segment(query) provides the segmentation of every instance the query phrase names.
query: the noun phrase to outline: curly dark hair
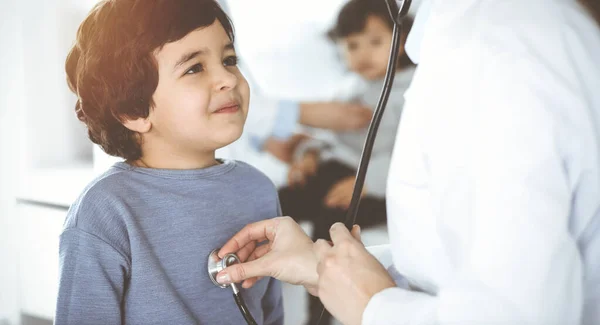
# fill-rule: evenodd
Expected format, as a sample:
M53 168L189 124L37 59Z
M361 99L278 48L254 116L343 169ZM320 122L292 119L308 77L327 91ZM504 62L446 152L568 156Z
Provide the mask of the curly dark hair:
M130 130L123 125L125 119L147 118L153 105L152 96L157 87L159 77L154 52L161 49L165 44L178 41L194 30L209 26L218 19L233 42L234 38L233 26L229 18L219 5L214 0L104 0L94 7L78 29L75 43L70 51L66 60L67 81L70 88L78 97L75 109L79 120L86 124L90 140L99 145L107 154L131 160L139 159L142 155L140 140L136 132Z

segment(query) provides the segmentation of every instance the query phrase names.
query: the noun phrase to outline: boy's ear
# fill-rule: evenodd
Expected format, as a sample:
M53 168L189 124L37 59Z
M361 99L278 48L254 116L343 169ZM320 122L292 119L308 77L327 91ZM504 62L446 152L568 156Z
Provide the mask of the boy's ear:
M123 125L127 128L135 132L140 133L140 134L149 132L152 126L152 123L151 123L149 118L142 118L130 119L126 118L123 122Z

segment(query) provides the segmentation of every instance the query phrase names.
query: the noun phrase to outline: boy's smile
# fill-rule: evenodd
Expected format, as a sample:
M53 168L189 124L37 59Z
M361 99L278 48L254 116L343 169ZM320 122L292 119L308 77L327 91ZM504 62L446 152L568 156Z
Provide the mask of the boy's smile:
M215 113L224 114L235 113L239 111L240 105L237 101L234 100L226 103L221 106L217 107L219 108L212 113Z

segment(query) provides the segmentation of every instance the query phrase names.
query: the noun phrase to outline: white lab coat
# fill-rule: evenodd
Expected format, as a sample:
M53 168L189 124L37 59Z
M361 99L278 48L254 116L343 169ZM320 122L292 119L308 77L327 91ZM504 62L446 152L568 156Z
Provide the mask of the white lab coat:
M420 63L406 96L406 105L398 133L388 181L388 228L394 265L419 292L397 288L386 289L371 298L363 315L363 325L385 324L524 325L600 324L600 28L574 0L425 0L423 6L431 5L429 18L421 28L417 25L424 16L420 12L407 48Z

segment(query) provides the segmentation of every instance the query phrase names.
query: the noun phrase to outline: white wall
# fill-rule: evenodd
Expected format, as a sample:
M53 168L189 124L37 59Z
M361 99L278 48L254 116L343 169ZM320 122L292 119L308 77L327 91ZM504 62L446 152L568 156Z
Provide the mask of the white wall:
M17 180L17 170L20 144L22 139L18 125L22 110L23 86L20 35L20 20L17 14L17 1L0 1L0 71L3 71L0 75L0 320L7 320L14 325L19 322L19 313L17 295L17 250L16 243L15 192Z
M74 160L91 160L92 148L84 135L85 130L74 114L75 97L69 90L66 82L65 61L69 48L73 44L78 26L85 14L80 3L77 7L72 0L19 0L20 10L24 13L22 24L23 33L24 59L26 63L24 67L26 100L26 114L28 134L28 156L26 164L35 167L59 166L73 163Z
M68 48L73 42L78 24L96 0L0 0L0 324L7 320L11 324L19 324L21 304L18 285L20 280L18 266L19 253L23 248L18 235L21 229L16 225L23 223L16 208L16 197L23 176L30 174L33 167L53 167L57 165L70 164L80 160L87 160L91 163L92 147L74 113L74 97L67 88L64 70L64 64Z

